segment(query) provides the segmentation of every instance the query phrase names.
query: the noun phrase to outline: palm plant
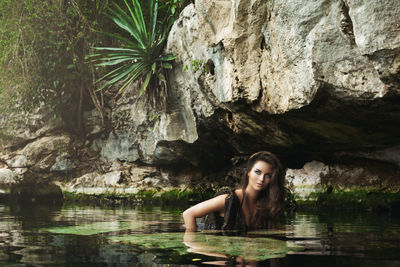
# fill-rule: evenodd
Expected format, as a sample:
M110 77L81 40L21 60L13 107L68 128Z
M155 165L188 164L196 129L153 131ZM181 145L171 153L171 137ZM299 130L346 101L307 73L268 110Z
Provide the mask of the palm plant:
M116 85L120 86L120 91L138 79L141 85L140 95L145 94L150 104L156 108L165 109L168 95L168 91L169 85L167 79L166 71L172 68L171 61L176 58L172 54L163 55L163 49L167 39L167 35L173 23L173 19L168 11L162 20L158 20L158 0L149 0L149 16L143 16L142 8L138 0L131 0L131 4L124 0L128 12L124 11L118 4L113 3L113 8L108 8L108 15L118 27L129 33L130 37L128 38L115 34L109 33L104 33L107 35L118 40L122 45L122 47L93 47L100 52L89 56L93 58L96 65L106 67L113 66L112 70L98 80L107 80L99 89L100 90L107 86Z

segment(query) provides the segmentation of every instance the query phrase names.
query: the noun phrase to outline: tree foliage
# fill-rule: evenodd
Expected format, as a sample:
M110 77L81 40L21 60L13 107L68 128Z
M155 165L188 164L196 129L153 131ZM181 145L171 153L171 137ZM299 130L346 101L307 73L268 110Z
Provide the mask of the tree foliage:
M119 47L123 43L120 39L101 34L99 32L107 32L124 37L124 30L112 23L105 14L106 7L124 6L125 0L116 0L112 2L107 0L0 0L0 111L3 113L13 107L26 110L45 104L53 109L55 115L63 117L65 121L70 122L71 129L83 130L82 116L84 109L91 109L95 106L101 113L111 91L97 91L95 81L102 77L107 69L102 68L96 69L91 62L86 60L85 56L93 52L92 46L113 47ZM157 17L147 0L140 0L140 4L143 8L143 19L147 22L151 11L156 19L155 27L162 27L163 35L159 35L160 28L154 30L153 43L160 41L159 37L165 38L167 31L165 25L160 24L163 18L170 18L171 23L187 1L173 0L162 0L156 1L159 5ZM159 60L156 67L157 77L162 78L160 68L164 69L170 67ZM154 88L152 84L160 82L149 79L147 88ZM163 50L161 45L154 49ZM154 26L150 26L146 24L147 30Z
M3 112L8 109L16 107L24 110L28 110L44 104L53 109L55 115L61 115L68 121L74 124L72 128L80 130L82 123L82 114L85 103L90 103L90 98L95 95L90 94L90 90L94 90L93 83L93 73L90 65L86 64L84 57L88 52L93 43L97 43L103 37L97 33L97 29L108 26L103 25L102 13L108 1L92 0L0 0L0 30L1 34L0 43L0 108Z

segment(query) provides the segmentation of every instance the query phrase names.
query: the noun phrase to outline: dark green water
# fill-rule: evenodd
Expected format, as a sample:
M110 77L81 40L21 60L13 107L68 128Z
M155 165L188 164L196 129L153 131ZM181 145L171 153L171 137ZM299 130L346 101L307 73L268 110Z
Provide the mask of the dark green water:
M382 214L349 212L339 212L323 214L298 212L287 217L276 232L255 232L240 236L227 236L220 233L205 233L195 234L193 239L184 239L181 215L184 208L164 207L140 207L104 208L89 206L77 206L65 205L61 207L52 207L40 205L16 205L0 204L0 266L202 266L217 265L240 266L400 266L400 217L386 213Z

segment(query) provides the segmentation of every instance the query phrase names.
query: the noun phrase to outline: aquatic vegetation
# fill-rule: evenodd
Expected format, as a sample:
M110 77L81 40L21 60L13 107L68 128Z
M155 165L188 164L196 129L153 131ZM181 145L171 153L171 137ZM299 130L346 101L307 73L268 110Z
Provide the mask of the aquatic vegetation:
M51 233L60 234L82 235L86 236L109 232L133 229L138 229L144 226L144 222L134 222L114 221L109 222L99 222L88 224L61 227L45 228L40 230L46 231Z
M110 237L111 241L133 244L138 245L146 249L167 249L172 251L181 255L192 253L204 254L211 253L221 254L232 257L240 257L251 260L267 260L265 259L284 257L288 252L300 251L304 249L286 241L263 237L252 238L243 236L232 236L218 235L199 233L193 234L193 239L189 242L183 242L184 238L184 233L159 233L155 234L128 235ZM188 247L185 243L189 245Z

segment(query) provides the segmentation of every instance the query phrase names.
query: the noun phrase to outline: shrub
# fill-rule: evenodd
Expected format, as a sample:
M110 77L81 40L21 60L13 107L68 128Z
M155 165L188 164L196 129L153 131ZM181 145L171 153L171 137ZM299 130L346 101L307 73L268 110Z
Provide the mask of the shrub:
M163 55L163 49L165 45L169 31L172 25L174 18L168 10L160 20L159 15L158 1L150 0L148 9L149 13L146 17L138 0L131 0L131 4L124 0L126 11L114 2L112 8L108 8L108 15L116 25L129 34L129 38L117 34L107 33L104 34L120 41L122 47L94 47L99 53L89 55L93 59L97 66L106 67L113 66L112 70L98 80L108 80L99 88L102 89L107 86L116 85L122 90L134 81L139 80L141 85L140 94L146 93L147 99L152 106L162 109L165 109L168 96L168 91L169 85L167 79L167 70L172 68L171 62L175 57L170 54Z

